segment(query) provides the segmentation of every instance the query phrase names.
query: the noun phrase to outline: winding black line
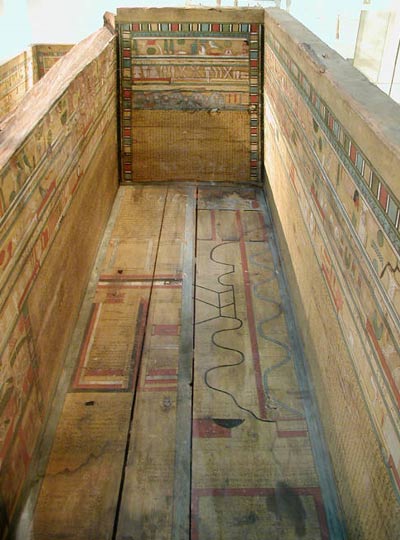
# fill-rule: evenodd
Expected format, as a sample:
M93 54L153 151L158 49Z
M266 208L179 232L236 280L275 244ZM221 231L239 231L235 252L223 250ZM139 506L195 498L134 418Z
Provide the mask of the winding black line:
M245 362L245 356L242 351L234 348L227 347L216 342L216 336L224 332L228 332L234 330L239 330L243 325L243 321L237 317L235 293L235 287L231 284L227 284L222 281L222 278L228 275L235 273L235 264L222 262L214 258L214 253L217 248L231 244L236 244L236 241L227 242L221 243L213 247L209 255L210 260L217 264L221 264L225 266L231 266L231 270L218 276L217 280L220 285L226 287L230 287L234 295L235 317L220 315L220 319L228 319L239 322L237 326L232 328L217 330L212 334L211 339L212 343L218 348L238 354L240 358L238 362L211 367L205 371L204 376L205 385L210 389L229 396L237 407L241 410L249 414L258 421L265 423L275 423L277 419L262 418L257 415L251 410L241 405L236 398L234 394L226 390L216 387L209 383L208 378L210 373L219 369L237 367Z
M400 268L398 262L394 268L390 262L387 262L382 271L380 275L380 278L384 278L383 277L387 269L389 268L392 273L400 272Z
M264 339L281 347L286 353L284 358L264 371L263 378L263 387L267 398L271 403L272 408L275 408L274 405L278 406L290 412L296 416L303 417L303 413L293 408L281 401L274 398L272 398L269 387L268 378L269 373L278 369L290 362L292 356L290 346L286 343L281 341L266 334L262 326L280 317L283 312L282 304L274 299L260 293L259 288L263 285L269 283L275 279L274 275L272 276L253 285L254 295L259 299L275 306L278 310L271 316L266 318L258 323L257 327L259 335ZM257 258L265 254L263 251L250 256L250 260L253 264L271 272L272 274L275 274L275 266L271 267L267 262L257 262Z

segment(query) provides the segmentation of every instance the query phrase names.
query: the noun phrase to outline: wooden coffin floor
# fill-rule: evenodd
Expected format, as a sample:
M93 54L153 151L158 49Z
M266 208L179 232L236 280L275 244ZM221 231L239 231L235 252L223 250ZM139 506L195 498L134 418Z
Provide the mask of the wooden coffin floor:
M75 362L34 513L24 538L42 539L197 540L319 539L338 538L333 490L308 387L297 348L269 218L262 195L253 188L121 187L81 315L71 357Z

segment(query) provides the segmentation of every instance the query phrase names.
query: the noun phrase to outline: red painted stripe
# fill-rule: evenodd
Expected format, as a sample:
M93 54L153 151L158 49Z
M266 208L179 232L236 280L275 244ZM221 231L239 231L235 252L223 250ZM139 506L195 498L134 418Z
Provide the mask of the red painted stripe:
M167 284L169 285L161 284L156 284L158 283L152 285L150 281L148 284L143 284L126 281L125 284L119 284L119 283L115 281L113 282L106 282L98 284L98 289L118 288L133 289L148 289L152 286L155 289L178 289L182 287L182 283Z
M125 374L125 370L123 369L92 368L93 369L89 369L85 370L85 376L124 376Z
M146 376L145 381L145 385L152 385L167 384L171 383L172 384L177 383L177 378L173 378L153 379L148 379Z
M308 433L307 430L292 430L294 431L288 430L277 430L277 436L280 438L304 437L307 437Z
M180 325L179 325L158 324L160 325L153 325L152 328L152 335L165 336L178 336L180 333Z
M40 215L43 208L50 197L53 191L54 191L56 187L56 183L54 180L50 185L38 209L36 213L37 217L38 216Z
M244 285L246 302L247 316L249 330L255 376L256 385L260 414L261 418L267 419L265 404L265 396L263 387L259 354L256 332L256 328L252 303L251 287L247 260L246 247L244 239L244 232L239 209L236 213L236 221L240 239L239 242Z
M75 377L73 381L73 387L81 387L79 382L80 380L84 362L87 352L89 343L94 327L97 313L100 307L100 304L92 304L91 312L91 316L89 322L82 345L79 357L78 369L77 369Z
M125 281L146 280L150 280L154 281L161 280L182 280L182 273L174 274L161 274L157 275L147 274L132 274L117 273L113 274L104 274L100 276L99 281Z
M147 372L147 376L167 375L177 375L177 369L171 368L172 369L167 368L169 369L154 369L150 370Z
M144 392L165 392L172 391L176 392L177 388L177 386L169 387L162 387L157 386L153 387L142 387L138 388L139 391Z
M30 289L31 285L35 279L38 273L40 265L38 260L37 262L36 260L34 267L31 277L29 279L18 303L18 309L21 310L26 297Z
M330 291L337 311L339 312L341 309L343 305L343 300L341 295L339 291L335 292L332 282L331 276L326 267L324 263L322 263L322 267L321 268L323 273L325 277L326 282Z
M390 385L394 394L398 407L400 407L400 393L387 362L374 331L372 323L367 319L366 325L366 329L373 342L376 351L378 355L387 378Z
M312 196L323 219L325 220L325 214L321 206L316 193L314 186L311 186L311 189L310 189Z

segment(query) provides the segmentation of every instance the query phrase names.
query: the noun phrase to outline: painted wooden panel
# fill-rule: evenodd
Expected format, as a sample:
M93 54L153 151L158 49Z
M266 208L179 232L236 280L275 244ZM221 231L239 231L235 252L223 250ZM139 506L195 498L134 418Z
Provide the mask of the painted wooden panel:
M153 279L154 270L164 210L166 202L167 188L161 187L154 189L135 190L125 193L121 205L121 209L111 234L111 238L103 264L101 275L102 281L115 280L122 280Z
M5 520L10 522L36 448L36 442L44 423L60 372L101 234L117 188L117 150L115 104L116 97L115 42L111 33L105 28L84 42L64 64L58 64L48 78L40 82L42 92L37 98L27 95L26 108L33 99L36 104L29 113L19 107L13 118L13 125L7 122L0 135L0 351L2 362L0 399L1 449L0 499ZM95 106L87 106L94 94ZM103 157L106 152L108 160L104 163ZM93 93L89 97L88 86Z
M305 414L304 393L296 376L297 351L292 345L287 326L270 232L265 223L265 215L253 191L212 193L205 189L198 192L198 223L196 295L193 422L191 535L193 539L258 537L311 538L329 538L327 522Z
M390 142L374 124L373 102L384 99L370 87L364 89L354 72L354 84L360 90L360 102L351 97L349 66L342 65L347 75L341 76L339 58L330 59L326 47L300 25L293 30L297 39L312 40L312 45L293 43L291 20L284 21L278 14L279 24L269 15L265 47L265 152L270 158L265 164L270 184L268 190L277 206L282 227L296 274L292 276L294 289L298 290L304 304L300 317L302 331L309 350L330 441L349 524L350 535L389 538L398 533L399 508L395 498L400 492L400 418L399 413L400 327L399 323L400 281L397 269L400 261L399 210L399 194L394 172L399 158L395 137ZM391 104L387 99L380 110L383 119L390 110ZM348 484L353 486L351 492L353 504L349 504ZM345 410L349 413L345 423L341 418ZM377 497L370 498L371 485ZM286 211L294 206L293 216ZM370 91L369 103L364 102ZM395 119L399 112L392 110Z
M249 21L236 22L238 18L230 12L223 15L208 10L201 13L202 22L193 22L182 22L180 18L174 19L176 11L184 15L184 10L162 10L140 14L139 18L128 19L138 13L120 9L117 19L120 43L121 93L121 130L123 182L181 180L224 181L238 182L260 180L260 51L262 25ZM251 18L247 10L242 16ZM232 21L225 20L231 14Z

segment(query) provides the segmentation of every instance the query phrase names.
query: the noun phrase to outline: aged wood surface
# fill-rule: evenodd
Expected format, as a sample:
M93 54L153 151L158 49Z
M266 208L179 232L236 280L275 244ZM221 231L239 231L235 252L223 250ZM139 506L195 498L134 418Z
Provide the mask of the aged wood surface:
M139 110L131 112L135 133L134 158L137 165L134 175L135 181L148 181L154 179L166 181L178 180L185 181L198 181L205 177L210 181L231 181L233 177L239 181L246 181L249 177L248 157L250 149L248 113L240 111L224 111L213 113L202 111L144 111Z
M286 300L278 276L270 222L255 188L125 187L109 240L82 343L77 351L77 365L63 411L37 505L34 522L35 538L115 538L119 540L166 539L235 539L269 537L319 539L330 538L325 506L331 506L319 483L318 467L328 465L322 451L314 459L312 438L319 434L308 426L310 393L298 378L297 357L284 304Z
M129 423L132 395L127 393L74 393L67 396L61 420L58 426L53 448L36 510L33 528L33 538L54 540L69 538L85 540L97 540L110 538L114 523L114 515L123 463L125 446Z

